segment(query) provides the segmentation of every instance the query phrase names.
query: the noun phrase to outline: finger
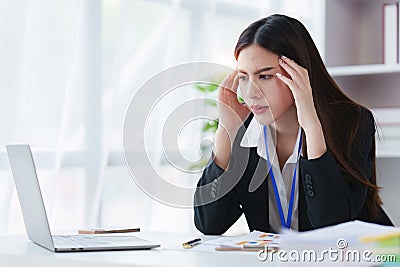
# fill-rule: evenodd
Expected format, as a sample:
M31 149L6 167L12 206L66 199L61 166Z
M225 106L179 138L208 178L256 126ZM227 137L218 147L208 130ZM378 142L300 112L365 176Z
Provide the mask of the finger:
M232 85L230 89L234 92L237 93L239 80L239 75L238 77L237 71L233 79Z
M233 85L234 80L237 74L237 70L233 71L227 75L226 76L223 81L222 81L220 85L225 89L227 89L231 90L231 89Z
M297 64L294 60L290 59L287 57L283 55L282 54L281 58L283 61L297 71L301 72L301 69L305 69L304 68Z
M228 82L231 77L231 73L230 73L226 75L222 81L221 80L220 86L225 87L225 86Z
M288 73L293 81L297 81L298 79L299 73L293 68L284 61L281 59L279 59L279 63L282 68Z
M293 91L295 91L297 87L293 80L290 79L284 76L280 73L276 73L276 76L281 80L287 85L288 85L288 86L293 93L295 92Z
M226 91L233 91L230 89L232 82L232 76L235 72L235 71L226 75L219 85L218 95L222 96L222 95L226 94Z
M288 58L287 57L282 55L281 57L282 61L288 65L298 73L303 75L301 75L301 76L303 79L306 73L308 77L308 70L299 65L293 60Z

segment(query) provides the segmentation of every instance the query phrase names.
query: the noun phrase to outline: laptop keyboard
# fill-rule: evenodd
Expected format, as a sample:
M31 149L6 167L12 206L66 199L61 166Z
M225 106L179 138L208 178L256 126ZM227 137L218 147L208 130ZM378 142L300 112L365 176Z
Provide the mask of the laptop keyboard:
M75 235L71 235L65 236L60 235L56 236L53 236L53 241L56 247L58 246L63 247L98 247L105 246L113 244L109 242L100 237L96 236L97 237L89 236Z

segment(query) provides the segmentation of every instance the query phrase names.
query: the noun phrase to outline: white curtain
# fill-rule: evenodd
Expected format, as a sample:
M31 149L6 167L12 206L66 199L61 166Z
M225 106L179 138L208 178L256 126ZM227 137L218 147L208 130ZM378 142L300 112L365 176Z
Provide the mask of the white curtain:
M262 1L214 0L207 1L187 0L105 0L101 1L83 0L1 0L0 5L0 124L0 235L25 232L4 145L14 143L29 143L32 149L52 230L58 232L85 227L116 225L138 226L146 229L172 231L193 231L192 211L167 207L151 199L138 188L129 175L122 155L122 131L124 114L132 97L143 82L163 69L185 62L196 61L209 61L234 67L233 49L239 33L252 21L276 12L284 13L297 17L306 24L322 51L324 46L323 23L324 7L319 0L297 1L293 0L279 1L268 0ZM161 131L161 121L152 121L154 160L164 173L174 173L170 166L162 161L161 140L157 134ZM175 98L160 108L165 111L183 99ZM193 140L189 138L180 145L189 151L193 146ZM194 184L199 177L189 177L189 184ZM200 137L198 133L188 133L192 136ZM193 90L193 96L199 93Z

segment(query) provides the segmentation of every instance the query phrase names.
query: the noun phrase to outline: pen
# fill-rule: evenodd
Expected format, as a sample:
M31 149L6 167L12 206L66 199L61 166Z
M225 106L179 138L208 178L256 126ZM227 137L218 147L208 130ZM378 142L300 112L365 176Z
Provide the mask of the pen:
M193 247L201 243L201 239L200 238L196 238L196 239L183 243L182 246L186 249L188 249Z

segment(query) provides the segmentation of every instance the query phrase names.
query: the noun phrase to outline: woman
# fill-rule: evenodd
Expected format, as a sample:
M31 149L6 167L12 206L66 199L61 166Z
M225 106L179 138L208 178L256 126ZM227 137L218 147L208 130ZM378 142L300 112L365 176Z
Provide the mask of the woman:
M235 49L237 69L226 77L219 88L218 100L219 125L216 135L213 155L198 184L195 196L195 226L205 234L222 234L244 213L250 230L279 232L282 227L303 231L357 219L387 225L393 225L382 209L376 182L375 159L375 125L373 116L369 110L348 98L329 75L310 35L304 26L297 20L283 15L273 15L257 21L248 26L240 36ZM237 99L238 84L245 102L243 106ZM204 185L212 184L211 190L200 190ZM206 201L209 195L216 200Z

